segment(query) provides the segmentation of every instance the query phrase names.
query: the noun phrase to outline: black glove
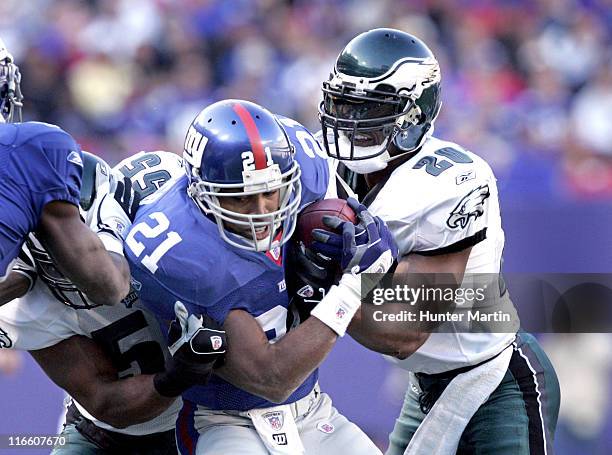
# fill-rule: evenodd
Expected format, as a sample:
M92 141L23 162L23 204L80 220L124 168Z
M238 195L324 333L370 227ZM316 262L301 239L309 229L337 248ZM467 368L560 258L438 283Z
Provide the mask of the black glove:
M167 360L165 371L156 374L154 378L154 386L160 395L168 397L175 397L180 395L189 388L195 385L203 385L207 383L214 368L222 365L227 344L224 330L208 316L202 316L188 315L188 311L182 303L177 301L175 305L176 318L172 321L169 331L169 349L172 356Z
M293 242L288 249L288 264L286 271L288 282L288 290L292 305L297 309L301 323L310 316L310 312L322 299L332 285L337 283L340 271L336 262L322 255L313 252L304 246L303 242Z

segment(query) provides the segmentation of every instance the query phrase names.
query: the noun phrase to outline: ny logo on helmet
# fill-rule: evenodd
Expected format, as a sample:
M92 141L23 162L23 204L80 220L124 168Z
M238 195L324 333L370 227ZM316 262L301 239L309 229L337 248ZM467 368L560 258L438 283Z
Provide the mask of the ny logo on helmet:
M455 229L459 228L464 229L469 223L472 218L476 219L484 214L484 202L490 195L489 186L485 184L474 189L464 197L461 200L453 210L447 220L446 224L451 228Z
M200 133L192 126L190 126L184 144L184 159L190 164L195 167L199 167L202 160L202 156L208 140L208 138Z

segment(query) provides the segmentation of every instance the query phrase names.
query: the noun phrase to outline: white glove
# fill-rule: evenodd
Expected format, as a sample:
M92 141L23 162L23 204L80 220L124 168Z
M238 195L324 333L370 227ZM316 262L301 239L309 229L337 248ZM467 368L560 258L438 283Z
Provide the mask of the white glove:
M126 177L117 175L114 179L104 181L97 189L96 198L91 207L86 213L85 221L93 231L97 233L108 251L123 254L123 242L131 226L140 202L140 195L133 190L131 180Z

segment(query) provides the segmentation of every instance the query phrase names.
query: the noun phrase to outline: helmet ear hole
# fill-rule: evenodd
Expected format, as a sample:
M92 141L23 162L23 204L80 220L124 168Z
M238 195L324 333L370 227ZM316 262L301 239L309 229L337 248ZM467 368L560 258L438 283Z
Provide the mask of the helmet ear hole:
M384 83L380 83L382 84L378 84L375 88L375 90L383 92L387 92L393 94L397 93L396 92L396 90L392 85Z

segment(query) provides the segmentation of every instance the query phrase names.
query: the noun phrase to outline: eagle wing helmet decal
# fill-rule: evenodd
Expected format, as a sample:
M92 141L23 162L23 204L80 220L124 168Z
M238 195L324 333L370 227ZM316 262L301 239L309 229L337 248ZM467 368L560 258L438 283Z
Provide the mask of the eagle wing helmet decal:
M448 218L446 223L450 228L455 229L459 228L464 229L469 223L471 218L476 219L484 214L484 201L490 196L489 185L485 184L474 189L464 197L461 200L453 210Z

